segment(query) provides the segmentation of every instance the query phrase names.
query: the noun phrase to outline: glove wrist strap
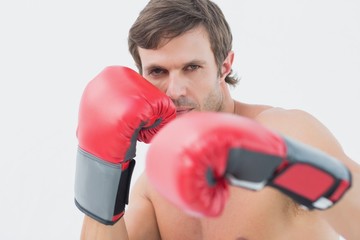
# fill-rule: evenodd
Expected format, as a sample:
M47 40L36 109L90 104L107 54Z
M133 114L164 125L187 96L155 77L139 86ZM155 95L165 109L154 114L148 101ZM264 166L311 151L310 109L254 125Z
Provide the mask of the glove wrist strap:
M122 164L113 164L96 157L80 148L78 148L75 179L75 202L77 207L83 212L89 216L102 223L108 225L112 225L118 221L122 216L125 210L125 206L128 202L129 191L132 173L135 165L135 159L125 163L126 167Z

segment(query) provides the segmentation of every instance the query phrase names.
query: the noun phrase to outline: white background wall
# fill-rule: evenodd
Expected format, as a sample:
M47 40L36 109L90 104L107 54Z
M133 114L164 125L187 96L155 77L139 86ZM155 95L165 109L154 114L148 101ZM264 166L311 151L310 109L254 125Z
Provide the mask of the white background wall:
M74 207L73 198L74 170L77 141L75 136L78 104L85 84L107 65L123 65L135 67L127 48L127 33L132 23L147 1L117 1L113 0L85 1L18 0L0 2L0 111L1 115L0 134L1 145L0 192L0 239L78 239L83 215ZM360 78L360 2L353 0L311 0L237 1L217 0L227 17L233 31L236 56L234 70L242 77L241 84L232 91L234 98L253 103L265 103L288 108L299 108L310 112L324 123L335 135L352 158L360 162L359 138L360 132L360 114L359 110L360 96L359 82ZM135 179L143 169L142 161L147 147L140 143L138 150L138 164L135 174Z

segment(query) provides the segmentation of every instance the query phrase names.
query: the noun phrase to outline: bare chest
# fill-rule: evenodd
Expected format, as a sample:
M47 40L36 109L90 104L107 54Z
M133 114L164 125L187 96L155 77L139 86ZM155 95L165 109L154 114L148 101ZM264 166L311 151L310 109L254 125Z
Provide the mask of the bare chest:
M337 239L336 234L329 229L327 225L322 223L312 216L296 217L289 212L288 200L283 198L278 192L271 190L266 190L256 194L246 191L239 191L236 189L231 192L231 197L221 216L217 218L196 218L188 215L171 204L161 197L157 195L153 202L159 229L162 239L181 240L185 239L192 240L221 240L225 239L234 240L262 240L303 239L307 236L311 239L317 240L313 236L319 236L319 239Z

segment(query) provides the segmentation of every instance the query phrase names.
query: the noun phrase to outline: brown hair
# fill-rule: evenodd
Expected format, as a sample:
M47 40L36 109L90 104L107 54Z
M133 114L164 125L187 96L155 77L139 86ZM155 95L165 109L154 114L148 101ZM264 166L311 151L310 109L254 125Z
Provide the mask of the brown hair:
M219 74L221 73L221 67L223 62L232 48L232 36L230 28L220 8L214 3L208 0L150 0L149 2L141 12L135 22L130 29L128 40L129 50L135 61L140 73L142 74L142 65L138 50L138 46L145 49L157 49L164 39L170 40L200 25L204 26L208 33L212 50L213 51ZM232 71L226 76L225 81L231 85L236 85L238 79L232 75Z

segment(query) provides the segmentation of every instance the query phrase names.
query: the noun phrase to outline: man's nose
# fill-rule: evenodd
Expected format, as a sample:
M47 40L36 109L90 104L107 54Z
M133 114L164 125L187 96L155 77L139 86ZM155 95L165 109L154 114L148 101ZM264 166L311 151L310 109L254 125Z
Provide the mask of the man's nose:
M175 100L182 96L185 96L186 94L186 81L182 77L177 74L170 74L169 76L167 89L166 90L166 95Z

